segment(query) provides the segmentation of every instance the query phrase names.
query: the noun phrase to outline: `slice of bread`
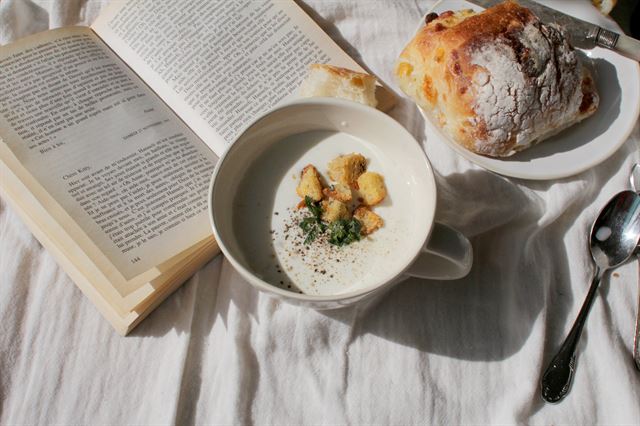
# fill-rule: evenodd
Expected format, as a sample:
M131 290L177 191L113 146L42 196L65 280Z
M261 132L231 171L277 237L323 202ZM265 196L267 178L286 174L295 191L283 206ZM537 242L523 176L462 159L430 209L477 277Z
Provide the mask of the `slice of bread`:
M616 0L592 0L593 5L597 7L603 14L608 15L615 6L617 2Z
M347 69L326 64L311 64L308 76L301 84L299 94L303 97L336 97L350 100L373 107L377 107L377 102L375 94L376 88L376 78L368 74L358 72Z

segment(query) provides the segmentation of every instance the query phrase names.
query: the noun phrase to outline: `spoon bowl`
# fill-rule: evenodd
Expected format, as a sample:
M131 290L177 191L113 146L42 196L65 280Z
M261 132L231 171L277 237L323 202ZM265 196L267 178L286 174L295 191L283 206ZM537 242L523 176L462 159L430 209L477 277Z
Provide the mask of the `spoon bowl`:
M590 249L592 257L599 268L608 269L619 266L630 258L637 246L640 235L640 201L640 197L635 191L623 191L613 197L601 212L592 226L590 238Z
M545 372L542 379L542 397L548 402L559 402L566 396L570 389L575 369L575 351L599 284L605 272L622 264L632 256L640 239L640 195L633 191L624 191L615 195L600 212L592 227L590 237L590 252L596 266L594 276L589 291L576 320L565 341Z

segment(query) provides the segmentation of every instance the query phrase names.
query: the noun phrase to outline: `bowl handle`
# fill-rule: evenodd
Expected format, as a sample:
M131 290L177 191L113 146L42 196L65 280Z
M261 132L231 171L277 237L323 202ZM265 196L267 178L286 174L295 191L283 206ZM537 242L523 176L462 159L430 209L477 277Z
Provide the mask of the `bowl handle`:
M461 278L467 275L471 268L473 260L473 250L470 242L463 234L453 228L438 222L435 222L428 242L412 265L409 267L405 274L414 277L427 279L448 280L452 280Z

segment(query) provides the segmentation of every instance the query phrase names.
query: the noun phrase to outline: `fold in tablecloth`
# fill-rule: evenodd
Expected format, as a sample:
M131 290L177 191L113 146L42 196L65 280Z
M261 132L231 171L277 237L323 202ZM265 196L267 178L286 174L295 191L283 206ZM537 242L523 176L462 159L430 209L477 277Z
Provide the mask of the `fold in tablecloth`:
M552 182L527 182L496 176L471 164L446 147L430 143L414 104L403 99L392 113L423 144L439 177L438 218L464 231L472 239L476 261L468 278L452 282L410 280L400 285L374 307L322 313L283 304L256 292L220 257L210 262L127 338L117 336L1 198L0 205L0 424L250 423L281 424L337 423L418 424L507 423L547 424L640 423L640 373L632 369L631 348L637 289L637 265L631 262L618 270L601 288L580 345L578 370L571 395L560 405L545 405L539 397L540 373L564 337L586 293L592 270L586 244L588 229L599 208L617 191L626 187L630 165L638 160L639 127L624 146L605 163L577 176ZM393 62L431 2L310 0L301 4L346 51L396 89L391 73ZM51 27L92 22L107 1L1 0L0 5L0 44Z

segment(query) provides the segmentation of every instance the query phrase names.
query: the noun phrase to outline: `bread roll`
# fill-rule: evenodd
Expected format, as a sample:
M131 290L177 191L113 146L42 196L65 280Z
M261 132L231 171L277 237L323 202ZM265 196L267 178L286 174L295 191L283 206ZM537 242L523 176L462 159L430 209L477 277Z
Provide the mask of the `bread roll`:
M446 12L427 23L410 42L400 55L395 71L401 89L412 98L450 138L475 153L496 157L508 156L553 135L593 114L597 108L599 100L592 77L557 26L544 24L530 11L510 0L480 13L470 11Z
M376 78L370 75L326 64L312 64L309 69L309 73L306 79L302 82L299 93L303 97L336 97L350 100L364 104L376 108L377 102L375 95L376 85Z

